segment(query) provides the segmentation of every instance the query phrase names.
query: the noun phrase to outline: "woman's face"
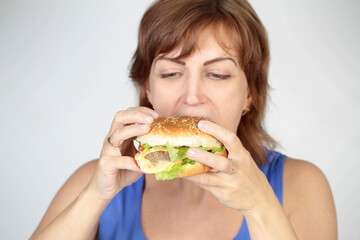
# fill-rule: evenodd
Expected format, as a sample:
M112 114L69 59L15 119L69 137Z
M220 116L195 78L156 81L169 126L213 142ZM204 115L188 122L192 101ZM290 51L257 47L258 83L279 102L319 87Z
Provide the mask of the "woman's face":
M153 62L149 78L149 84L146 89L148 99L152 104L155 110L160 116L179 115L200 116L205 117L230 130L236 133L243 109L250 107L251 99L247 83L246 77L239 64L238 57L233 48L226 52L218 43L212 33L211 29L207 28L198 35L198 47L194 53L188 57L179 61L174 59L179 53L179 49L168 54L159 56ZM229 43L225 37L222 42Z

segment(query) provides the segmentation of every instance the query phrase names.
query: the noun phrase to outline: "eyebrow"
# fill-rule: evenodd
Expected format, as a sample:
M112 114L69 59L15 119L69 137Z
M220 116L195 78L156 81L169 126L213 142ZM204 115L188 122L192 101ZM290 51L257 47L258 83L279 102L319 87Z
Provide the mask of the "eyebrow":
M204 66L209 65L213 63L221 61L228 60L232 61L235 65L236 67L237 65L234 59L233 59L229 57L220 57L218 58L217 58L207 61L202 65ZM156 60L156 61L161 60L167 60L175 63L180 64L185 66L186 64L185 62L174 58L162 57L161 57Z

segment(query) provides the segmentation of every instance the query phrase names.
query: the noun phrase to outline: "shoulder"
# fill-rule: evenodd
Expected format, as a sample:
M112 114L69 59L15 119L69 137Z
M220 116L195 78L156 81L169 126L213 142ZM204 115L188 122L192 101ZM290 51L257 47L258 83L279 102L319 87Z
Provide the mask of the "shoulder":
M88 162L79 167L67 180L59 190L55 196L50 206L54 204L58 203L59 207L64 207L62 206L71 203L78 195L88 184L95 170L98 161L97 159Z
M64 185L70 182L74 183L75 182L82 187L83 186L85 187L92 176L95 170L96 166L98 162L98 159L97 159L87 162L81 166L72 174Z
M299 160L291 158L286 158L284 163L283 180L283 201L284 209L300 239L308 239L318 234L326 234L324 235L317 235L322 237L322 239L336 239L337 232L336 215L334 202L330 186L323 172L318 167L311 163L303 160Z
M72 202L76 199L82 190L86 187L90 180L95 170L98 160L98 159L87 162L79 167L67 180L63 185L58 191L49 206L33 235L34 236L44 228L48 224Z
M319 197L324 196L332 196L330 187L328 182L324 174L318 167L311 163L306 161L290 158L286 158L284 163L283 178L283 187L284 207L287 212L291 215L293 211L294 211L301 206L300 203L314 202L315 205L316 200L320 201Z
M295 185L298 187L303 186L301 187L306 187L307 185L308 180L313 180L321 184L322 183L323 184L327 183L326 177L325 176L321 170L315 165L309 162L292 158L287 157L284 162L284 170L283 177L284 183L288 184L286 185L292 184L289 186Z
M329 191L330 187L328 182L323 172L315 165L309 162L302 160L295 159L287 157L284 162L283 179L283 189L285 193L289 199L295 195L301 195L306 196L312 194L320 193L322 191Z

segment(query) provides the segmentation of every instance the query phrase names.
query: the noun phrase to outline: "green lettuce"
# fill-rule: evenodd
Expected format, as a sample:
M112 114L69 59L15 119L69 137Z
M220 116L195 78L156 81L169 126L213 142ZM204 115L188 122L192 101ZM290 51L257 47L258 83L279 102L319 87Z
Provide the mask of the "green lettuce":
M150 149L151 148L155 150L166 147L169 153L170 158L171 162L175 162L180 160L180 161L185 159L186 157L187 159L186 153L189 148L190 147L185 146L179 147L174 147L172 146L167 142L165 146L164 145L154 146L152 147L148 144L144 143L142 144L139 142L144 148L146 151ZM214 153L223 151L227 150L226 149L224 145L222 148L213 148L212 150L208 147L204 147L200 146L202 147L196 147L199 149Z
M171 162L181 161L187 158L186 152L190 148L185 146L181 147L172 147L167 141L166 146L168 150Z
M166 145L170 158L171 162L176 162L178 158L178 152L179 150L174 147L172 147L167 141Z
M161 172L155 174L156 179L164 181L165 180L172 180L177 177L180 172L183 173L185 170L187 166L194 165L196 161L190 160L189 161L174 165L169 171L165 171Z
M187 158L187 157L186 153L189 148L190 147L181 147L179 148L178 149L178 155L177 159L179 160L183 160Z
M146 151L150 149L152 147L148 144L144 143L142 144L141 144L144 148Z
M159 180L171 180L178 177L179 172L183 173L188 166L193 165L197 162L188 158L187 157L186 153L189 148L190 147L185 146L179 147L175 147L171 146L168 142L164 145L154 146L152 147L154 149L154 150L166 147L169 153L171 163L172 162L183 161L182 163L174 165L169 171L165 171L161 172L155 174L156 179ZM211 150L209 147L196 147L199 149L214 153L221 151L225 151L226 149L224 145L222 148L215 148ZM147 151L151 148L150 144L143 143L142 145Z
M221 152L226 150L225 146L221 147L223 148L216 148L212 149L212 153Z
M163 146L159 145L158 146L154 146L151 148L155 150L160 149L165 147Z
M199 149L207 151L211 151L209 147L196 147Z

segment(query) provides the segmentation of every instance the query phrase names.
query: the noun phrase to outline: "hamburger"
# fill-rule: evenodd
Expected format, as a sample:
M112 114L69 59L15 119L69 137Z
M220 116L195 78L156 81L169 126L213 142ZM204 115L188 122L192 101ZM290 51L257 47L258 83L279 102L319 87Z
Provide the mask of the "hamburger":
M212 169L210 167L188 158L186 152L190 147L194 147L227 157L227 152L224 145L214 137L201 131L197 126L198 122L205 118L184 116L170 116L168 117L162 117L155 119L151 125L151 129L147 134L137 137L136 140L139 144L138 148L139 152L135 154L135 160L139 168L146 173L155 174L157 180L170 180L181 177L189 176L206 172Z

